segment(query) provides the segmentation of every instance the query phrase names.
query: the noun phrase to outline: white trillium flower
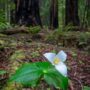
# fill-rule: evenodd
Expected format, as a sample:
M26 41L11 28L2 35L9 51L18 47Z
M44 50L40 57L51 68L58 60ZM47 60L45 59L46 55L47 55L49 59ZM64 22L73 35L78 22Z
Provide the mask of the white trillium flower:
M55 66L56 70L62 74L62 75L66 77L67 75L67 68L65 64L63 63L65 62L67 58L67 54L63 51L61 50L57 55L54 53L45 53L44 55L51 64Z

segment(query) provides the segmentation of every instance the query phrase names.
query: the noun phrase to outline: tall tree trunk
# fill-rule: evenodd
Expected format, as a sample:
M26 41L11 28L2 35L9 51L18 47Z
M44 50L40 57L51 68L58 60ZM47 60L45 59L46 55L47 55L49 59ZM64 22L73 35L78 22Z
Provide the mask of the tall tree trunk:
M33 26L38 25L42 26L40 15L39 8L39 0L15 0L16 10L15 11L16 23L24 24L28 26L31 25Z
M86 0L85 3L85 7L83 16L83 20L82 27L85 29L89 27L90 27L90 0Z
M15 22L18 24L19 23L22 16L21 17L22 13L22 6L23 8L22 4L23 6L23 1L21 0L14 0L15 6Z
M79 26L80 24L78 13L78 0L66 0L66 6L65 15L66 13L65 18L65 25L67 25L71 23L72 24L74 25L72 26Z
M58 28L58 0L51 0L50 15L50 27L53 28Z
M87 0L87 17L88 23L88 27L90 27L90 0Z

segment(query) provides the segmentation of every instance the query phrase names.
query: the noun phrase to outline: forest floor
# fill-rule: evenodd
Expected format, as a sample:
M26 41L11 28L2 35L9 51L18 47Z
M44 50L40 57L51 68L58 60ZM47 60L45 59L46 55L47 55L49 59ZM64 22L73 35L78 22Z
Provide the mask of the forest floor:
M0 89L5 86L6 81L9 75L8 74L12 73L16 70L14 69L20 65L18 64L30 62L44 61L48 61L44 58L43 54L47 52L60 52L58 51L63 50L67 53L68 57L66 63L68 67L68 74L70 81L71 79L71 84L68 90L83 90L82 88L85 86L90 86L90 54L89 54L85 51L82 50L82 51L76 48L70 47L72 48L68 47L59 46L59 45L45 42L44 35L44 33L41 34L42 37L36 36L31 37L31 35L29 34L21 33L17 33L19 34L7 35L0 34L0 69L6 70L7 72L11 72L3 76L1 76L0 81ZM49 90L45 88L44 84L43 86L41 85L43 87L42 90ZM33 89L36 90L41 90L41 87L36 88L38 89ZM15 55L17 52L18 54L18 55L16 58ZM21 89L24 90L33 90L31 89ZM55 89L49 89L51 90L57 90ZM4 88L1 90L5 90L5 88ZM14 89L10 89L10 90L14 90ZM17 89L15 89L15 90L19 90Z

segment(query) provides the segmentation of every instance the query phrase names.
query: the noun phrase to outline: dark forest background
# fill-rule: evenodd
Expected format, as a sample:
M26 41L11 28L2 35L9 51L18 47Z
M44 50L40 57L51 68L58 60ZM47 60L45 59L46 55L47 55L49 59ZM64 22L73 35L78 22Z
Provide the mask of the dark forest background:
M5 21L11 23L22 25L31 26L35 26L40 25L42 27L45 25L50 27L51 28L57 28L63 26L61 27L69 25L76 26L79 28L88 28L90 25L90 0L42 0L44 1L40 0L0 0L0 22Z

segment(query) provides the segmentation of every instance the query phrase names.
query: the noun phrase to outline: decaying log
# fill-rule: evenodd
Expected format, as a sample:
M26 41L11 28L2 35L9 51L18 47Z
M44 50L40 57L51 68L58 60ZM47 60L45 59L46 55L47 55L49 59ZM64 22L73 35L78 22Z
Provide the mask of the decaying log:
M11 28L13 29L8 29L4 31L1 31L0 33L8 35L10 35L18 33L29 33L29 31L27 27L21 26L22 27Z

